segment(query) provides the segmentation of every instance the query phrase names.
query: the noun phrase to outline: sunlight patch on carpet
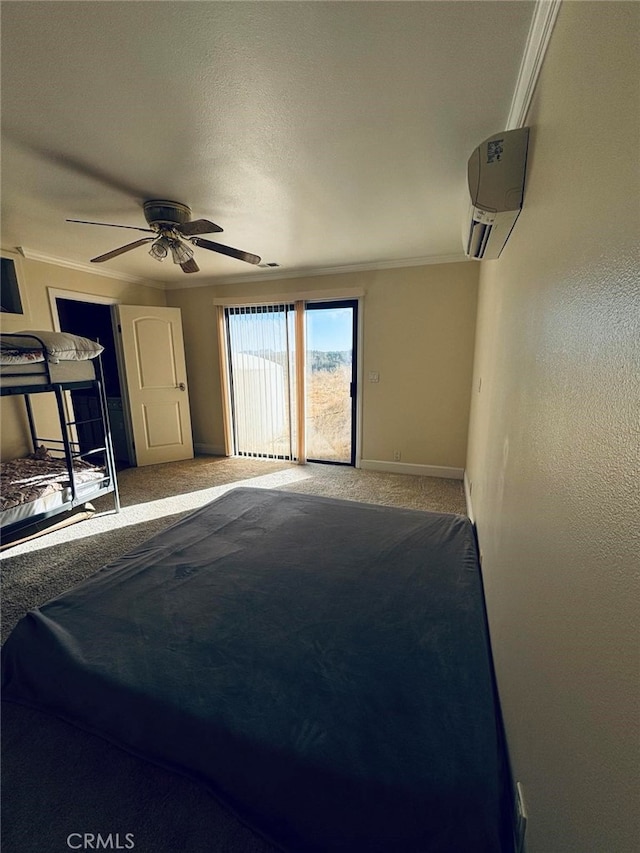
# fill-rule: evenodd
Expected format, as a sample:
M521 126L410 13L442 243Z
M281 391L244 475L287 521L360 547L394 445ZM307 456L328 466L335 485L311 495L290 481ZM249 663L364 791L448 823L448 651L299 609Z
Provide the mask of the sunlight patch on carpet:
M120 514L112 511L96 514L86 522L52 532L31 541L25 542L7 550L4 556L16 556L41 550L58 545L164 517L168 518L197 509L233 489L243 486L250 486L256 488L274 488L309 479L314 475L301 467L243 479L220 485L150 501L122 507Z

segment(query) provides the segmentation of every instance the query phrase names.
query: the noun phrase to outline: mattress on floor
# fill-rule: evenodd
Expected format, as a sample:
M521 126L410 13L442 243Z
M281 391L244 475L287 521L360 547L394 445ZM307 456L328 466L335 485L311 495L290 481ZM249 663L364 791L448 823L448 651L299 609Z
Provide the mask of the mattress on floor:
M285 850L426 853L496 853L500 850L502 764L481 581L472 526L463 516L405 510L262 489L237 488L181 520L75 588L23 617L3 648L4 699L46 710L141 756L199 780L252 827Z

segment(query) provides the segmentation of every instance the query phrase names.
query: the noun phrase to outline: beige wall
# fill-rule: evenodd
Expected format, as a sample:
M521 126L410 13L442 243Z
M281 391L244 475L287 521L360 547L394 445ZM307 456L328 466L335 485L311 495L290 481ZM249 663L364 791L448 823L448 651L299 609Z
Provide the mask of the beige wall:
M403 463L463 468L465 463L479 264L461 263L389 270L169 291L166 303L182 308L195 444L222 451L223 439L214 298L228 298L264 300L322 291L328 297L364 291L363 328L364 357L363 374L362 460L392 462L394 449L400 449ZM381 380L376 384L366 381L369 370L378 372Z
M25 315L1 315L1 329L6 332L24 330L53 330L53 321L48 293L48 288L71 291L112 298L126 304L151 305L166 305L164 291L140 284L129 283L108 277L37 261L22 259L22 292L26 296ZM0 427L1 459L8 459L18 457L30 452L29 440L23 401L19 398L3 397L0 408ZM58 434L56 410L48 394L33 400L41 433L51 438Z
M478 530L494 656L515 777L523 782L529 813L527 853L634 853L639 849L638 711L640 704L639 629L640 509L639 464L640 389L639 146L639 5L634 3L580 3L562 5L528 121L532 134L524 209L501 259L482 263L467 474L472 484L472 503Z

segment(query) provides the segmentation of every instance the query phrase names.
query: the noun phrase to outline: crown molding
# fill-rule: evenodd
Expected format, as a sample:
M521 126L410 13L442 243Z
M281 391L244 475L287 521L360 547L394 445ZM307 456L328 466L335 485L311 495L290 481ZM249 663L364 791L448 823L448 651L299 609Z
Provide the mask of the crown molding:
M228 284L240 284L298 278L309 278L319 276L336 275L437 264L469 262L468 258L462 253L384 261L313 269L271 270L260 273L254 272L244 275L235 276L209 277L185 282L155 281L117 271L104 269L97 270L89 264L46 254L22 246L14 249L25 258L87 273L143 285L161 290L186 289Z
M537 0L523 56L506 126L506 130L516 129L524 126L540 72L562 0Z
M180 285L180 289L190 289L196 287L208 287L214 285L240 284L298 278L309 278L319 276L347 274L437 264L469 262L468 258L461 252L456 254L433 256L376 262L313 269L269 270L261 274L256 272L237 276L227 276L190 281Z
M110 269L102 269L98 270L89 264L69 259L57 257L33 250L21 246L16 249L24 258L63 267L69 269L100 276L143 285L157 289L167 290L166 284Z

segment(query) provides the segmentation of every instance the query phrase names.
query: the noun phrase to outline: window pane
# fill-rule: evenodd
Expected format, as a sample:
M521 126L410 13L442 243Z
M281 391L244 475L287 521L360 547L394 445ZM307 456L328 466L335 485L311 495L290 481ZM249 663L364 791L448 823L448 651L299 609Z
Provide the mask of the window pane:
M351 392L353 353L353 310L352 306L328 307L316 307L312 304L306 307L306 422L307 458L321 461L351 463L352 455L352 403Z

